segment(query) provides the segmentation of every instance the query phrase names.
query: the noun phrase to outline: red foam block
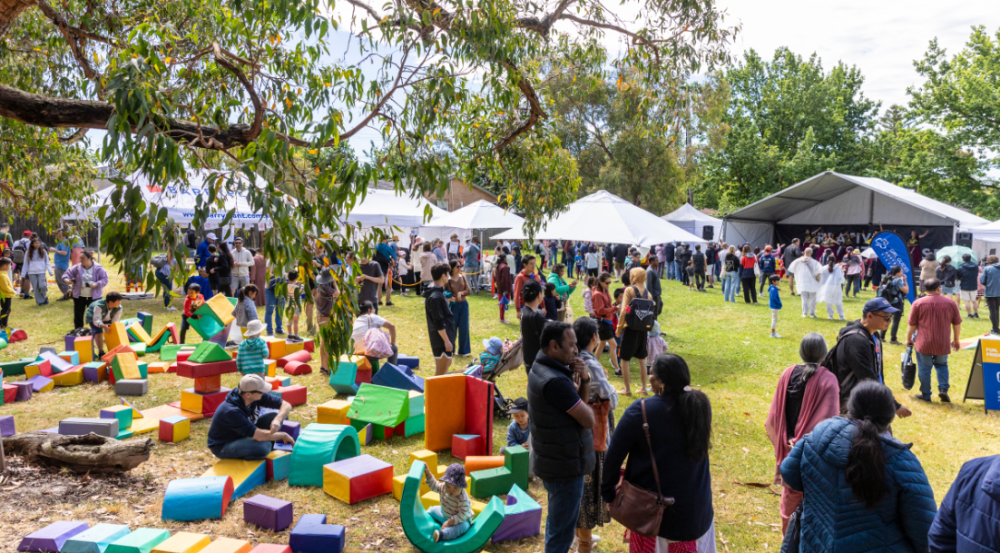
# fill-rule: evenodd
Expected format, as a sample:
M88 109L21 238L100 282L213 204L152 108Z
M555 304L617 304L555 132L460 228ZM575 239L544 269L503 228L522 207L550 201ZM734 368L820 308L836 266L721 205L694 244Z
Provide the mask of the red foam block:
M372 374L372 370L370 367L364 369L358 368L356 374L356 379L355 383L359 385L363 383L371 383Z
M299 351L289 354L276 360L277 366L284 368L288 362L295 362L308 363L312 360L312 356L308 351L300 350Z
M294 406L305 404L307 400L307 389L305 386L297 385L292 385L280 389L282 400L287 402Z
M185 361L178 361L177 366L177 372L178 376L189 378L198 378L216 376L224 374L237 372L237 365L235 360L206 363L196 363Z
M7 384L2 384L3 396L3 403L7 404L9 403L13 403L16 401L17 391L18 387L13 385Z
M283 369L285 373L293 376L306 374L310 374L312 371L311 367L307 364L303 362L291 361L285 364Z

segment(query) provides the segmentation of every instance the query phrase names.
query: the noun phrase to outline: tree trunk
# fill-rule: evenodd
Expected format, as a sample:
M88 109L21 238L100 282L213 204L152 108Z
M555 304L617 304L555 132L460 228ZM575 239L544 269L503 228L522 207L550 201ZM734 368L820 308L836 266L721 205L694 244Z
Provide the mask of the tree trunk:
M35 0L0 0L0 37L5 36L11 25L25 9L35 4Z
M93 433L81 436L67 436L49 433L29 433L3 438L2 443L8 454L24 457L27 462L40 465L60 468L64 467L79 473L109 473L126 472L148 460L153 442L149 439L124 441L103 437Z

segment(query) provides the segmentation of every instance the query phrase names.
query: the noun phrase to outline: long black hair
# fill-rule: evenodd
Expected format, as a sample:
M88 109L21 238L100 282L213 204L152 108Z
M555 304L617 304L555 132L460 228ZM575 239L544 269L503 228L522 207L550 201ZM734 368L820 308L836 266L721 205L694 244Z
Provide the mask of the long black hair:
M690 372L684 359L674 354L659 354L654 361L651 371L664 386L662 395L675 395L686 436L686 448L689 459L696 462L706 459L711 445L711 425L712 413L710 401L705 393L690 388Z
M851 419L857 422L859 430L855 436L849 453L845 473L845 478L854 494L870 509L883 499L888 492L888 488L885 477L886 460L880 434L885 431L895 416L895 405L892 392L885 386L875 381L864 381L856 386L852 392L848 401L848 412Z
M828 349L824 337L818 333L814 332L806 335L800 343L799 355L803 362L803 369L801 373L802 382L806 382L817 372L820 365L826 357Z
M238 296L238 300L241 304L247 296L249 292L259 293L258 288L253 284L247 284L239 289Z

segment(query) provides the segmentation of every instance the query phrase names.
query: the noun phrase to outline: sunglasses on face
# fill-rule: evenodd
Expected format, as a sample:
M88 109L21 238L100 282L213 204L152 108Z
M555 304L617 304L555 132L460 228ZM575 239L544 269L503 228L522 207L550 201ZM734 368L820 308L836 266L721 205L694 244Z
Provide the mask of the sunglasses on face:
M893 319L891 314L887 314L881 315L876 314L876 316L883 319L884 321L889 322Z

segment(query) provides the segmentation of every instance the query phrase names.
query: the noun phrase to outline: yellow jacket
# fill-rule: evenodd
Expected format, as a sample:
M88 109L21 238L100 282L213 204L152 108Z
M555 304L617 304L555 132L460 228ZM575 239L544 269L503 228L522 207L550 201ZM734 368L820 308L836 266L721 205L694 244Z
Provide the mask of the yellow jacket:
M617 335L621 336L626 326L626 318L625 314L631 300L637 297L635 290L631 284L624 288L624 293L620 310L617 331ZM631 283L638 283L635 286L642 295L647 295L642 293L646 292L645 286L646 278L646 270L637 266L629 271L629 278Z
M9 275L8 271L0 271L0 296L4 299L14 298L15 293Z

